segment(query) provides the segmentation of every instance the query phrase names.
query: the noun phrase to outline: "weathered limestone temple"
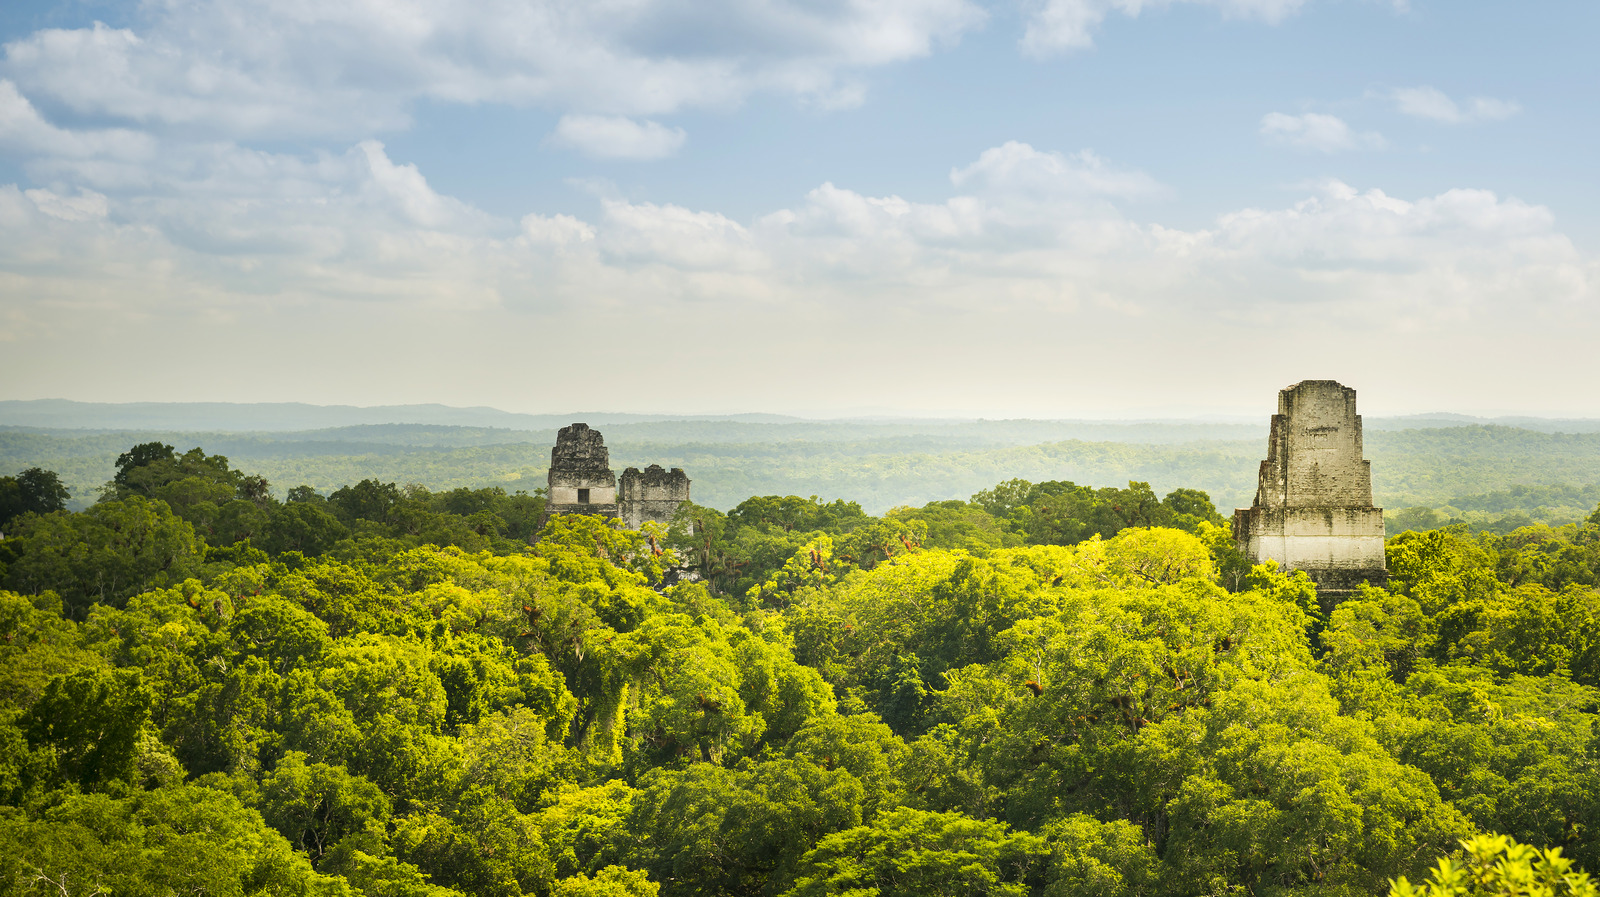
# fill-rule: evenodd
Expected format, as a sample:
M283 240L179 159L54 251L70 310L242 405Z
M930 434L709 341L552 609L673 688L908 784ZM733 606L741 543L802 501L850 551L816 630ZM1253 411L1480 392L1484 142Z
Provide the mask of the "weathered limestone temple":
M548 476L546 516L568 513L595 514L620 518L629 528L638 529L645 520L670 523L679 505L690 500L690 480L680 467L667 472L657 465L651 465L642 472L630 467L622 474L620 495L617 478L609 466L609 453L600 432L583 423L575 423L560 430L553 448Z
M1363 459L1362 422L1356 411L1356 391L1333 381L1307 379L1279 392L1278 413L1272 416L1267 458L1260 465L1258 490L1252 507L1235 511L1234 536L1241 551L1253 564L1275 559L1284 569L1305 571L1316 583L1326 606L1365 582L1382 587L1387 581L1382 508L1373 507L1370 462Z
M546 516L558 513L600 514L615 517L619 515L616 499L617 481L609 465L609 453L601 434L584 423L575 423L560 430L553 448L548 476Z
M627 468L622 475L619 502L620 517L629 528L637 529L647 520L670 524L680 505L689 501L690 480L681 468L672 468L670 472L657 465L651 464L642 472L635 468Z

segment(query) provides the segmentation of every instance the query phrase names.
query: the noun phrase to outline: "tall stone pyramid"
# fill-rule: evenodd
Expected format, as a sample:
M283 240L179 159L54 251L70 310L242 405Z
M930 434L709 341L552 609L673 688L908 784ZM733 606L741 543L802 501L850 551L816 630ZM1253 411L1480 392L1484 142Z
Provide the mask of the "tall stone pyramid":
M1327 606L1365 582L1380 586L1387 584L1382 508L1373 507L1370 462L1363 459L1362 422L1356 411L1356 391L1331 380L1305 380L1279 392L1278 413L1272 416L1267 458L1260 465L1258 488L1252 508L1236 510L1233 533L1240 550L1253 564L1275 559L1282 568L1305 571L1317 584Z

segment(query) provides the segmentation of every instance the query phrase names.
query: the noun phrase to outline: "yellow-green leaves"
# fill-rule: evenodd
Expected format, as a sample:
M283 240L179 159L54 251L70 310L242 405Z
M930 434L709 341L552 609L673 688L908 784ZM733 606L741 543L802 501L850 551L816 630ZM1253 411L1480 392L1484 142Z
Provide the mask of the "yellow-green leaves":
M1570 860L1562 856L1559 848L1540 849L1499 834L1480 834L1460 842L1465 856L1460 859L1442 858L1428 880L1413 886L1403 875L1393 882L1389 892L1390 897L1548 897L1594 897L1600 890L1588 874L1575 868Z
M1024 897L1030 893L1029 874L1044 865L1047 848L1043 839L1023 832L1011 833L1003 823L973 819L957 813L936 813L904 808L881 815L875 822L827 836L804 856L794 887L785 892L785 897L816 897L872 894L881 897L911 897L987 895L994 897Z
M551 892L552 897L657 897L660 885L650 881L643 871L630 869L626 867L613 865L602 868L592 877L581 874L555 882Z

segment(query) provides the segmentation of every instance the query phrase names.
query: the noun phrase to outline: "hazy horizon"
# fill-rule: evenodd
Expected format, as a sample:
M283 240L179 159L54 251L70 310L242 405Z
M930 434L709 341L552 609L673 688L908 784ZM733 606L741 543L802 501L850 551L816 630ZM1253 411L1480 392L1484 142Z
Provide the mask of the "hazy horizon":
M1229 424L1265 427L1275 407L1269 407L1256 414L1195 413L1187 415L1025 417L988 417L978 414L894 414L885 409L859 409L831 415L786 414L757 410L709 411L597 409L557 411L508 409L485 405L451 405L440 403L410 403L394 405L356 405L307 402L93 402L56 398L0 399L0 426L50 428L49 418L63 415L89 419L97 415L143 412L155 420L136 423L132 428L183 429L180 418L160 418L162 411L185 413L191 421L213 407L227 412L256 409L261 412L307 409L332 415L347 412L364 419L329 425L343 427L403 424L519 429L513 426L485 422L456 424L443 420L414 419L423 408L468 419L472 415L541 419L528 429L547 429L562 420L663 421L710 420L761 423L861 423L934 424L1023 422L1124 425L1154 424L1183 425ZM1361 408L1364 419L1381 423L1427 422L1496 423L1507 421L1597 423L1600 418L1508 413L1471 413L1440 410L1392 414L1376 413ZM118 425L92 424L61 424L65 427L127 429ZM27 406L50 406L56 402L68 406L55 411L30 410ZM385 415L413 410L412 418ZM239 430L231 424L221 429Z

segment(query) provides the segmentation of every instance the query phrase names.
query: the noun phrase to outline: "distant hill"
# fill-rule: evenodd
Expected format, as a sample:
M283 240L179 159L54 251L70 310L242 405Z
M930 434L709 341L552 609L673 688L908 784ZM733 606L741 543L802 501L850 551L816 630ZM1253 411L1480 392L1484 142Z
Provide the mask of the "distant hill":
M1498 426L1547 433L1564 433L1579 434L1600 433L1600 419L1582 418L1545 418L1521 416L1509 416L1486 418L1455 414L1437 413L1431 414L1384 417L1365 417L1363 429L1381 431L1481 426Z
M89 403L58 399L0 401L0 426L76 430L259 433L295 433L306 439L308 431L331 431L330 439L373 437L344 432L357 427L389 427L389 433L377 439L398 444L435 444L414 441L421 432L440 427L542 433L579 420L598 427L657 424L670 433L679 424L763 424L773 428L759 440L809 438L818 430L844 428L857 433L864 427L879 433L963 433L989 444L1025 444L1053 439L1079 439L1165 443L1202 439L1248 438L1265 434L1270 407L1257 419L1041 420L928 419L875 417L816 420L765 413L710 415L672 413L646 414L595 411L554 414L522 414L486 407L457 407L435 404L379 406L317 405L302 403ZM1552 419L1528 417L1483 418L1447 413L1365 418L1366 429L1376 431L1494 425L1551 433L1600 433L1600 419ZM511 441L507 431L496 438L481 434L473 439ZM740 440L757 431L741 429Z
M262 432L299 431L360 425L415 424L536 430L557 428L578 419L594 423L682 419L775 421L795 419L777 415L759 414L720 416L651 415L601 412L549 415L519 414L486 407L456 407L434 404L366 407L296 403L88 403L57 399L0 401L0 425L70 429Z

